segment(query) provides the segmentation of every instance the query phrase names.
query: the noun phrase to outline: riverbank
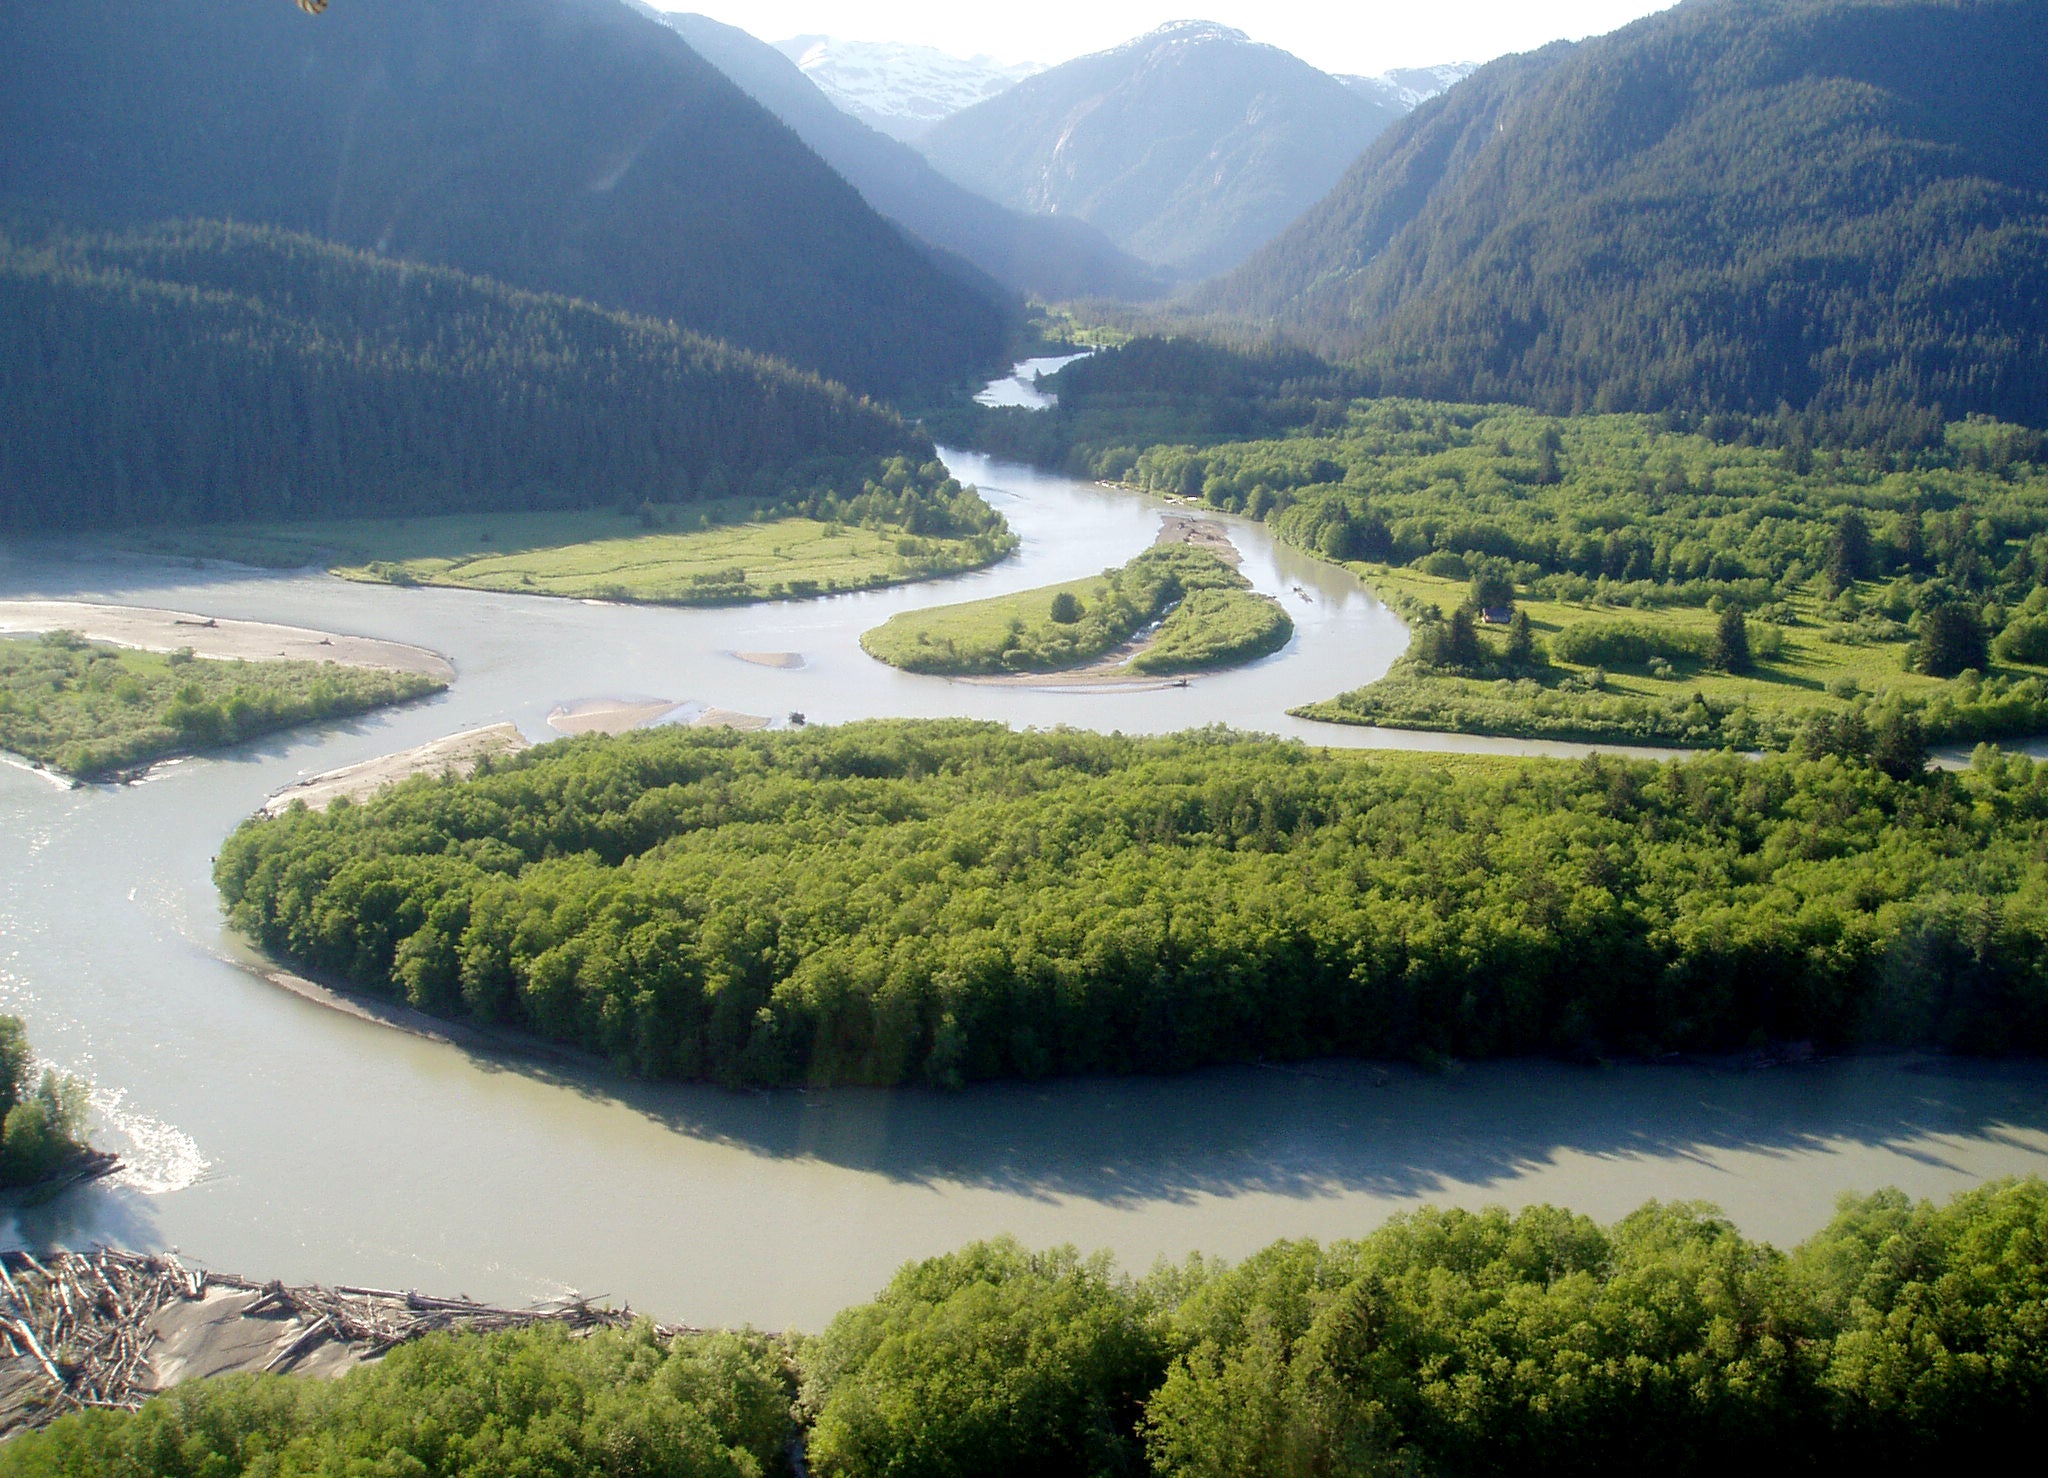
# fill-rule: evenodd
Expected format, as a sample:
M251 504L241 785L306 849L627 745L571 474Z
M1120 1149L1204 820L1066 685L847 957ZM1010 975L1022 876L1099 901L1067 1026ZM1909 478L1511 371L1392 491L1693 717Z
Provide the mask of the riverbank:
M333 770L298 781L273 794L261 808L263 814L275 816L301 802L314 811L323 811L340 797L358 801L404 779L420 774L469 776L484 758L517 753L531 746L514 724L503 723L479 729L464 731L428 743Z
M69 630L88 640L163 654L189 649L198 658L259 662L279 659L415 673L445 684L454 680L455 668L447 658L424 647L260 621L238 620L149 607L40 600L0 600L0 634L31 634Z
M103 1248L42 1254L17 1249L0 1255L0 1440L78 1409L137 1410L149 1397L193 1380L235 1373L271 1373L334 1379L430 1332L483 1333L553 1324L576 1333L629 1327L634 1314L574 1296L526 1309L497 1308L465 1297L431 1297L410 1291L265 1281L189 1266L172 1254L142 1254ZM681 1326L654 1326L663 1340L694 1331Z

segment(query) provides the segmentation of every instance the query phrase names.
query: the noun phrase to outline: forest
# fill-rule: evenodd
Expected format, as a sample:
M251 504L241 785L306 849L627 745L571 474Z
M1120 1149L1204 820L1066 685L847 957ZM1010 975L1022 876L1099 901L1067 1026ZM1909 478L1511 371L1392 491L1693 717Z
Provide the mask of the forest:
M280 231L204 222L102 234L0 221L0 420L0 529L26 531L224 523L266 519L629 506L741 497L760 502L859 497L889 458L930 459L930 441L887 409L809 374L659 323L515 290L446 269L404 264Z
M575 1472L651 1478L753 1478L791 1472L795 1440L819 1478L1306 1478L1334 1475L1726 1475L1729 1471L1921 1473L1942 1462L1989 1461L2025 1446L2048 1391L2048 1347L2040 1333L2048 1186L2032 1179L1980 1185L1939 1206L1887 1190L1845 1199L1829 1224L1789 1252L1746 1238L1708 1205L1651 1202L1610 1226L1553 1206L1412 1211L1353 1241L1279 1241L1234 1266L1199 1255L1135 1278L1070 1248L1031 1251L1005 1238L905 1266L875 1300L843 1311L820 1336L682 1335L665 1345L646 1324L572 1340L554 1326L500 1335L433 1335L337 1380L249 1374L188 1383L131 1412L84 1411L0 1447L5 1478L306 1478L347 1473L479 1478Z
M421 674L309 662L200 660L187 649L165 654L124 649L59 630L36 638L0 638L0 747L84 781L108 779L170 755L214 749L308 722L344 717L440 691L446 684Z
M746 735L685 731L563 741L490 765L467 782L410 781L363 804L248 821L222 845L215 874L232 926L294 966L451 1017L497 1023L601 1054L634 1075L733 1084L932 1083L1099 1072L1166 1072L1214 1062L1348 1055L1420 1060L1552 1052L1576 1058L1738 1048L1764 1041L1923 1044L1967 1052L2039 1051L2048 1046L2047 769L1986 750L1968 772L1894 775L1849 744L1754 762L1726 754L1659 766L1611 759L1462 766L1332 752L1212 730L1156 739L904 720Z
M1248 580L1214 553L1186 546L1160 545L1092 579L973 602L903 612L861 637L863 649L879 660L908 671L958 675L1070 670L1095 661L1151 629L1125 664L1132 673L1162 675L1239 664L1280 648L1292 634L1292 622L1275 602L1250 590Z

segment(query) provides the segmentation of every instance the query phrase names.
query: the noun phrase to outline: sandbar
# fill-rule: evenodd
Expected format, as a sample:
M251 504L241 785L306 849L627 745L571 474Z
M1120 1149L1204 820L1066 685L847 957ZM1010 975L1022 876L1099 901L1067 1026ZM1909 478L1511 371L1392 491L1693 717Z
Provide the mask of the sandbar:
M277 792L262 807L263 814L279 815L295 801L303 801L311 810L324 810L339 796L356 802L391 784L417 774L467 776L483 757L516 753L530 746L514 724L505 723L451 735L413 748L361 762L302 780Z
M551 728L566 734L604 733L619 734L650 724L673 712L679 705L673 700L590 699L558 706L550 712L546 721Z
M1162 525L1155 540L1155 546L1184 545L1208 551L1234 568L1241 564L1243 557L1232 541L1225 526L1217 520L1174 514L1162 516Z
M773 722L769 718L715 707L711 707L691 720L689 726L695 728L722 728L743 731L754 731L767 728Z
M729 654L744 662L773 669L792 670L803 669L807 665L803 654L791 652L762 652L734 651Z
M0 600L0 633L37 633L69 629L87 639L149 651L170 652L189 647L197 657L222 660L295 660L418 673L446 683L455 679L455 669L448 659L425 648L371 638L348 636L277 624L210 617L176 610L58 601Z

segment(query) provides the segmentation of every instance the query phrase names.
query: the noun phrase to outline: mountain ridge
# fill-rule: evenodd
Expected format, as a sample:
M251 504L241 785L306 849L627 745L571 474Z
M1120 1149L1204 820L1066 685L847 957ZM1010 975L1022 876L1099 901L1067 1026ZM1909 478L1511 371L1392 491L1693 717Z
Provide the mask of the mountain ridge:
M1159 296L1167 285L1155 270L1122 252L1099 231L1078 219L1029 215L1002 207L943 176L918 151L847 113L778 48L710 17L679 12L653 12L714 66L792 130L885 217L968 264L1006 290L1051 300L1093 296L1137 300Z
M883 219L800 141L674 35L614 0L351 0L314 20L275 0L55 0L0 8L0 47L13 73L0 101L0 196L93 223L195 217L260 222L657 317L795 362L875 394L922 393L973 379L1001 356L1007 310Z
M1188 280L1235 266L1323 195L1368 142L1404 112L1392 99L1371 99L1277 47L1252 41L1240 30L1210 22L1180 20L1114 47L1049 68L935 125L917 142L927 157L952 179L1014 209L1075 215L1099 227L1122 248Z
M1386 133L1318 206L1234 273L1195 292L1190 306L1289 335L1323 352L1359 358L1387 393L1511 400L1548 409L1847 410L1909 405L2048 422L2048 143L2038 126L2037 70L2048 63L2048 8L2007 0L1723 0L1677 7L1590 42L1562 43L1490 64Z

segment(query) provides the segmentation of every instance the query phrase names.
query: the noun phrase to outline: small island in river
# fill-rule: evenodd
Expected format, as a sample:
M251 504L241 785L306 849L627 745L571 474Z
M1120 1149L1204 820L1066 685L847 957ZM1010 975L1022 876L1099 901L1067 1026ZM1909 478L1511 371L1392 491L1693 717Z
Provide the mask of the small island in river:
M0 602L0 638L0 669L0 748L81 781L120 778L165 757L209 750L311 721L347 716L443 690L454 672L447 660L421 648L262 623L231 621L170 611L51 602Z
M1169 519L1152 549L1097 576L973 602L900 613L862 637L862 648L873 657L907 671L965 677L1004 677L1029 673L1112 680L1165 676L1239 665L1280 649L1293 634L1292 621L1275 601L1254 591L1236 568L1237 552L1213 520Z

